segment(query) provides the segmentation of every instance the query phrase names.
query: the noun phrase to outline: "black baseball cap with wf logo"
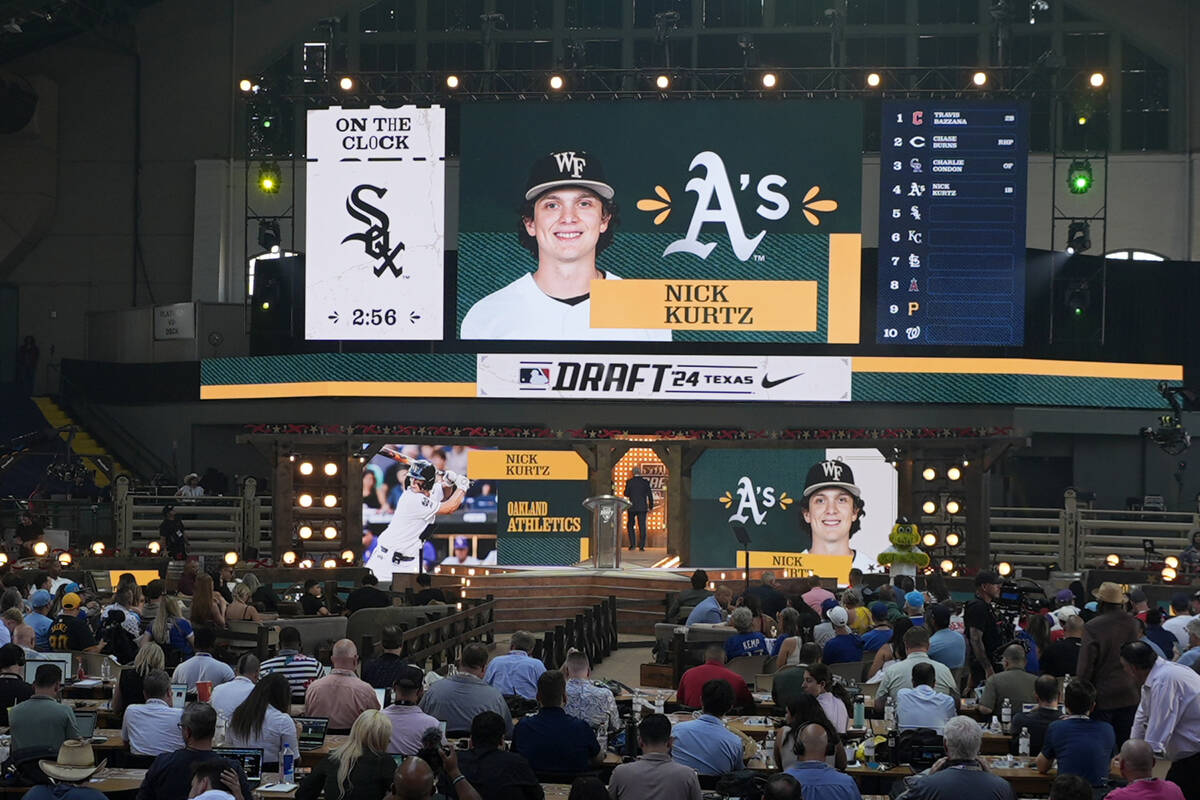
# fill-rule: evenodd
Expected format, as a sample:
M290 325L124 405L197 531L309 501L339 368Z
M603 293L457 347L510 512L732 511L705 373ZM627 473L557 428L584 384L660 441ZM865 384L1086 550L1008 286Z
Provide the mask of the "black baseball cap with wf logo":
M855 485L853 473L850 467L842 461L832 460L815 463L807 472L803 497L806 498L817 491L828 488L838 488L843 489L855 497L861 497L861 492L859 486Z
M561 186L579 186L590 190L607 200L611 200L616 192L607 181L600 161L586 151L570 151L554 152L537 159L531 167L524 198L530 200L553 188Z

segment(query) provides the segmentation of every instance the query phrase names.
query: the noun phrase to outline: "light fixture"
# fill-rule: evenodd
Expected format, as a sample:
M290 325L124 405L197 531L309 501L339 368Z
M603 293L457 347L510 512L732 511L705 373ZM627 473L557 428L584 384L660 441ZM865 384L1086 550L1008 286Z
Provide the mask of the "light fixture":
M242 78L239 83L239 89L243 92L250 92L253 88L253 82L247 78Z
M658 89L662 90L666 90L670 88L671 82L670 76L663 74L659 74L655 79L655 84Z
M1105 83L1105 75L1100 72L1093 72L1089 78L1089 83L1092 88L1101 88Z
M262 311L267 311L270 309L270 305L269 301L263 301L260 307Z
M1118 554L1113 553L1106 555L1105 562L1108 567L1115 568L1119 566L1121 562L1121 558Z
M459 76L452 74L446 76L445 85L450 89L457 89L460 85L460 81Z
M565 84L564 78L561 75L555 74L549 78L549 88L556 91L562 90Z
M935 468L930 466L925 468L922 472L922 476L924 480L929 481L934 481L937 477L937 472Z
M875 88L880 87L882 80L880 74L875 72L870 72L866 78L866 83L868 87Z
M961 504L959 500L951 498L946 501L945 507L948 514L955 515L959 514L961 510Z
M338 529L332 525L328 525L323 530L323 535L326 540L332 540L337 538L338 534Z
M323 562L322 566L326 569L332 569L337 567L337 560L334 558L326 558Z
M49 551L49 545L44 541L36 541L32 548L35 555L39 557L44 557Z
M937 546L938 542L938 537L936 533L932 532L928 532L923 535L922 544L927 548L932 548Z
M1088 117L1084 114L1080 114L1077 118L1077 124L1080 126L1085 126L1088 122Z
M355 553L351 550L344 550L341 554L342 560L348 563L353 563L355 559Z
M954 562L949 559L943 559L939 565L943 573L951 573L954 569Z
M273 162L264 162L260 164L257 177L257 183L260 191L266 194L275 194L279 192L282 180L280 167L277 163Z
M1173 569L1178 569L1180 563L1178 558L1174 556L1169 556L1164 559L1165 565Z
M976 71L972 77L972 83L977 87L981 87L985 86L988 80L988 76L986 72L980 71Z
M306 461L301 463L299 467L299 471L302 475L307 476L312 474L314 470L314 466L312 462Z
M99 540L91 543L90 549L93 554L97 556L102 556L106 550L104 542Z
M1002 561L997 564L997 572L1002 577L1007 577L1011 575L1013 570L1011 563L1006 561Z
M1068 226L1066 252L1070 255L1085 252L1091 247L1090 232L1090 223L1086 220L1074 220Z
M1093 184L1094 176L1093 169L1089 159L1075 159L1070 162L1068 169L1068 189L1071 194L1084 194L1088 192Z
M952 530L947 533L945 541L947 546L952 547L958 547L962 542L962 538L959 532Z
M302 525L298 530L299 539L307 540L311 538L313 534L313 530L311 526L307 525Z
M931 499L926 499L922 505L922 510L924 514L929 515L936 513L937 509L937 504L935 500Z
M337 475L338 471L338 465L334 462L327 462L324 466L324 472L326 476L332 477Z
M265 251L276 253L280 250L281 235L278 219L274 218L265 218L258 221L258 242L261 248Z
M5 552L0 552L0 565L4 565L8 563L8 556Z
M233 566L237 564L239 559L239 554L235 551L227 551L224 556L224 563L229 566Z
M778 79L775 73L771 72L762 73L761 80L761 86L766 89L771 89L775 88L778 82Z
M293 551L286 551L282 556L282 560L284 564L290 566L295 564L297 560L297 554Z
M1175 580L1177 576L1177 572L1176 568L1169 566L1165 566L1161 572L1161 577L1167 582L1171 582Z
M296 455L294 454L290 454L289 457L289 461L294 463L296 459Z
M65 551L58 554L58 560L61 566L67 566L71 564L73 560L73 557L71 553ZM151 544L157 544L156 542Z
M354 78L352 78L348 75L343 75L338 82L338 88L345 92L347 92L354 88Z
M326 508L334 508L337 504L337 497L332 494L326 494L323 499L323 503Z
M300 561L298 565L300 569L311 569L314 563L312 559L307 557Z
M161 543L158 541L151 541L147 547L148 552L153 555L158 555L161 551ZM69 553L62 554L69 556ZM61 562L61 555L60 560Z
M962 476L962 472L960 468L956 466L952 466L947 469L946 476L949 480L954 481L960 480Z
M298 503L301 507L308 508L312 506L313 498L311 494L307 493L302 493L298 498Z

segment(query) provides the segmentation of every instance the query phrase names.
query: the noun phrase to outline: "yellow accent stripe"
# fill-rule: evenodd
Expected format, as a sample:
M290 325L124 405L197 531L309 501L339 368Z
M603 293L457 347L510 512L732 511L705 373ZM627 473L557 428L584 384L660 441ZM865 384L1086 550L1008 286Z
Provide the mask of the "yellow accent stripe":
M857 373L987 374L1003 374L1176 381L1183 379L1183 369L1181 365L1116 363L1006 358L863 357L852 358L852 372Z
M201 400L210 400L316 397L444 397L475 398L477 394L475 382L331 381L243 384L202 385L200 393Z
M829 271L827 301L827 342L832 343L859 343L861 304L861 234L844 234L829 234Z

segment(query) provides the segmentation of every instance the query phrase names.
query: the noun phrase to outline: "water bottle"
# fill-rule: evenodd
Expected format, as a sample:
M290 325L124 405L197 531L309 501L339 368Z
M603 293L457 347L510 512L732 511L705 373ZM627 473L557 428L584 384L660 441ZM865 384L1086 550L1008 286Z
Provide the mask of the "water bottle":
M856 729L863 729L865 726L865 704L863 695L859 693L854 696L853 711L853 727Z
M894 727L896 720L896 708L894 699L892 697L888 697L885 704L885 710L884 717L885 723L888 729Z
M665 705L663 696L660 692L656 692L653 706L655 714L664 714L664 709Z
M875 762L875 739L874 735L869 734L864 742L864 757L866 762L870 764Z
M888 731L887 740L889 759L892 764L899 764L898 741L898 731L894 728Z
M1059 706L1065 705L1065 691L1072 679L1071 675L1068 672L1064 677L1060 685L1058 701Z
M1023 757L1027 757L1030 756L1031 745L1030 740L1030 733L1028 727L1023 727L1020 734L1018 742L1018 754Z
M768 732L764 744L763 762L765 767L769 768L773 768L773 761L776 742L776 730L772 727Z
M218 713L218 715L213 742L216 747L223 746L226 737L228 720L224 714Z
M294 783L295 775L294 762L295 756L289 743L285 742L280 755L280 759L281 780L285 783Z
M1001 726L1004 733L1009 733L1012 719L1012 705L1009 698L1005 698L1001 707Z
M638 736L637 713L636 709L626 718L625 733L625 750L624 755L630 758L636 758L638 754Z
M108 657L104 657L101 663L101 678L105 683L112 679L112 663Z

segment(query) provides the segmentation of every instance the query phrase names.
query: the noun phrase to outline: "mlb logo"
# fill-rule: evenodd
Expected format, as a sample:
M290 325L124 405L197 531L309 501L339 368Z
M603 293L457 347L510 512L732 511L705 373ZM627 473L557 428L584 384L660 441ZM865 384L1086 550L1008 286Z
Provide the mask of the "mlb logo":
M522 387L529 388L543 388L548 387L550 380L550 367L521 367L519 371L519 382Z

